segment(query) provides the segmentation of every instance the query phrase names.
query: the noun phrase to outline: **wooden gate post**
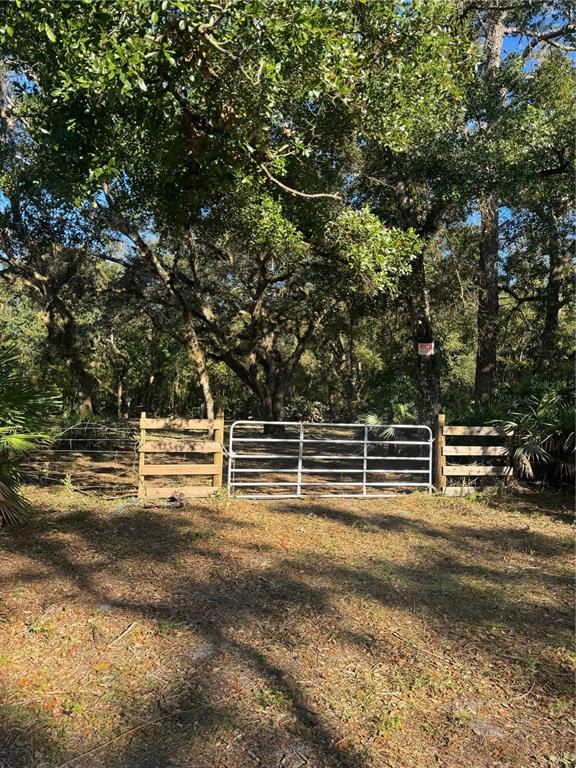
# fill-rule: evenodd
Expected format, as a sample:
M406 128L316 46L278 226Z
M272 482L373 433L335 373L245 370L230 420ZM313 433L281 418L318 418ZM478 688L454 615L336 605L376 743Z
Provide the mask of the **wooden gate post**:
M446 442L444 433L445 419L445 414L440 413L437 415L436 430L435 455L435 485L438 491L443 492L447 483L444 471L446 460L444 454L444 449Z
M143 474L143 470L145 463L145 455L144 450L146 438L146 432L145 428L146 418L146 411L141 411L140 428L139 453L138 485L138 498L142 499L146 498L145 480Z
M219 410L216 415L216 420L217 424L214 431L213 440L219 444L220 448L218 452L214 454L214 458L215 472L213 476L213 488L221 488L222 484L224 437L224 414L222 410Z

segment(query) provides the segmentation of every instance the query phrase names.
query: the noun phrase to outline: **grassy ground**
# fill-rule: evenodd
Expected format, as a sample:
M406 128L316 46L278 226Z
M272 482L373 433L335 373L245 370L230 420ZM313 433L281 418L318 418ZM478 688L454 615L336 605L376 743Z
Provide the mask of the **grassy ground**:
M101 502L63 490L29 491L37 513L26 528L0 531L0 767L204 768L455 767L493 768L497 766L566 768L573 765L572 586L573 552L569 521L559 500L535 496L488 503L417 495L393 500L277 502L196 502L184 510L114 509L119 502Z

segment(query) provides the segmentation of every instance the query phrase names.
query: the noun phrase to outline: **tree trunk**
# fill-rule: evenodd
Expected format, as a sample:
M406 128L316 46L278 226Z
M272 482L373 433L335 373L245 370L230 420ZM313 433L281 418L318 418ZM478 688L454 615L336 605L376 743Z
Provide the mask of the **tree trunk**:
M53 296L50 301L48 307L48 342L55 350L70 372L70 379L75 390L74 394L81 414L92 414L94 397L98 389L105 389L95 375L87 369L82 358L82 354L78 344L78 331L75 319L68 306L57 296ZM59 317L60 325L56 322Z
M550 246L548 279L545 296L545 312L541 343L541 348L538 363L538 370L545 371L556 356L559 315L562 305L560 296L562 281L567 264L566 260L561 253L558 247L558 242L553 242Z
M475 380L475 399L493 396L496 376L499 308L498 281L499 229L498 198L493 192L487 192L480 203L481 226L480 239L478 313L477 317L478 339ZM487 95L485 107L487 126L497 121L500 116L504 94L499 77L507 11L497 10L488 28L485 47L485 72L484 76ZM490 167L486 178L490 180Z
M357 420L360 401L360 392L361 388L360 379L360 367L356 356L355 343L355 325L350 317L349 326L346 331L346 339L342 333L337 338L337 345L336 354L340 359L340 364L338 370L342 378L342 388L345 407L345 417L348 422L352 422Z
M117 404L117 416L120 420L123 414L123 383L121 378L117 383L116 397L117 401L116 406Z
M276 329L262 329L258 341L253 343L247 358L224 349L215 357L225 363L229 368L254 394L259 404L258 417L265 421L283 421L285 416L284 410L286 394L293 378L294 372L323 315L310 321L306 329L297 339L296 347L290 356L283 358L281 352L276 345ZM281 425L268 425L265 432L283 433L285 428Z
M358 391L357 382L353 377L351 373L345 371L343 385L346 413L345 417L348 422L352 422L356 420L358 416L358 406L359 402L358 397Z
M422 251L412 262L411 269L411 286L408 299L411 320L415 359L418 376L418 383L420 392L419 413L419 418L422 423L432 425L436 416L440 410L440 372L437 357L437 348L432 356L424 356L418 355L418 343L430 342L434 341L433 324L426 281L424 258Z
M284 419L284 393L281 391L268 392L261 403L261 413L259 414L264 421L278 421L282 422ZM268 434L277 434L284 433L285 429L282 425L270 424L272 425L265 425L264 432Z
M264 388L265 394L262 402L264 414L263 418L268 421L280 422L284 420L284 399L286 388L291 377L289 372L285 370L277 350L271 350L267 357L264 367L265 369L265 381ZM274 425L267 425L264 431L271 434L284 434L285 430L284 426L276 424Z
M211 385L210 376L206 364L206 358L197 336L193 321L189 318L187 322L186 334L189 354L195 365L203 394L206 414L206 418L211 419L215 419L215 408Z
M284 386L279 387L274 394L272 402L272 416L275 421L284 421Z
M499 215L496 195L489 195L480 205L481 222L480 245L479 280L478 313L477 317L478 337L475 382L475 399L492 396L494 391L497 357L499 303L498 280L499 232Z

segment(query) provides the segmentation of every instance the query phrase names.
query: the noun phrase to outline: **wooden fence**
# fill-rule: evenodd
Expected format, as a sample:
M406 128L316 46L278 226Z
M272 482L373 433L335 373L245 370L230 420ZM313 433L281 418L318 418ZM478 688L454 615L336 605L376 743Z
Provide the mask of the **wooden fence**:
M457 495L474 492L475 487L464 484L464 478L477 477L505 477L513 475L513 467L509 464L510 456L510 444L512 435L501 428L490 426L445 425L445 414L439 414L437 420L435 451L435 484L437 489L448 495ZM491 464L479 463L461 463L452 459L461 457L474 457L481 460L489 459ZM448 485L448 478L460 478L460 485ZM470 438L481 439L484 444L477 443L470 444ZM500 459L501 463L495 464L493 458Z
M215 419L168 419L148 418L144 412L141 414L140 427L138 490L138 498L166 498L181 496L201 498L209 496L222 486L222 472L224 429L224 419L221 414ZM148 482L149 477L193 477L198 480L203 479L204 483L189 484L162 486L154 485ZM186 461L167 463L146 463L147 456L153 454L168 456L176 454L185 455ZM191 463L188 454L211 455L212 461ZM150 436L149 432L165 432L159 436L155 435Z

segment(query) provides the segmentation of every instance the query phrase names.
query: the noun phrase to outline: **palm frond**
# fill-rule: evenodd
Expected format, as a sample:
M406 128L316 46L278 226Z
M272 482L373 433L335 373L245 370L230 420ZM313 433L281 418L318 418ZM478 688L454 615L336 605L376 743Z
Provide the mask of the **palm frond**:
M29 504L19 492L19 479L18 474L14 468L9 466L0 464L0 525L5 524L15 524L23 521L30 509Z
M573 481L576 477L576 466L573 460L571 461L563 461L559 460L557 464L560 477L568 481Z
M16 351L12 347L0 349L0 526L4 523L12 524L22 520L29 507L19 490L19 478L17 470L17 463L23 456L49 441L49 436L38 429L54 411L59 400L52 395L32 390L23 379Z
M21 453L28 452L37 448L39 444L48 442L50 438L48 434L42 433L33 433L11 432L4 428L0 427L0 451L12 451L16 453Z
M576 412L574 405L568 401L565 394L552 390L527 397L521 406L511 409L509 418L491 421L512 436L513 460L519 475L530 479L534 478L536 465L546 465L559 480L569 479L576 474L574 463L575 443L574 423Z

